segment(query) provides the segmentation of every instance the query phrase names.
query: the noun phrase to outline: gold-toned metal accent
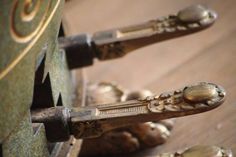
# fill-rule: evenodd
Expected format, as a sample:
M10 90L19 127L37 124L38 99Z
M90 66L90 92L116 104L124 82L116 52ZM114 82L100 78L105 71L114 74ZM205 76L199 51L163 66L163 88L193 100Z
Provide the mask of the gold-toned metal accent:
M15 1L13 4L13 5L10 18L10 30L11 36L16 42L21 43L26 43L33 39L39 32L42 28L46 18L47 13L49 10L50 2L45 9L44 14L42 17L42 18L37 26L34 30L34 31L27 35L22 36L19 32L20 31L16 29L16 25L14 21L15 20L15 16L17 16L16 11L17 8L20 8L16 6L18 6L19 2L20 1L16 0ZM26 9L31 5L33 5L31 0L26 0L23 5L24 5L22 10L20 14L21 16L22 21L29 23L30 26L32 24L28 22L30 22L33 20L39 10L40 5L42 0L37 0L37 1L34 8L31 12L32 13L26 13Z
M39 0L37 1L35 6L33 10L34 11L28 12L26 11L31 7L33 2L31 1L33 0L25 0L24 3L24 8L22 12L21 13L21 17L23 21L30 21L35 17L37 12L38 12L40 6L40 2ZM15 5L13 8L17 7L16 6L17 1L16 0L13 4Z
M78 138L85 138L97 136L108 130L122 126L140 122L163 119L172 117L176 117L203 112L214 108L221 104L225 98L225 94L224 90L217 86L215 86L216 95L209 93L208 97L202 98L201 101L197 101L202 95L193 96L194 101L185 101L189 98L183 93L192 86L157 96L151 96L144 99L128 101L120 103L95 106L95 107L88 107L80 108L76 111L71 111L68 107L57 108L57 109L62 112L62 116L58 115L56 118L52 111L48 120L52 122L55 117L59 122L62 117L66 131L70 131ZM103 45L99 45L101 43L96 40L95 44L98 44L98 55L100 59L107 59L123 55L123 54L140 47L153 43L153 35L158 34L160 38L157 41L165 40L169 38L176 37L180 31L188 31L193 32L202 29L211 24L216 19L210 15L199 19L198 23L191 23L175 26L170 23L179 24L182 23L175 23L171 20L177 20L177 18L170 17L154 21L140 27L132 27L131 30L127 29L119 30L116 31L117 38L121 40L109 41ZM27 54L35 45L40 46L36 43L47 38L40 38L53 17L54 16L60 2L59 0L52 2L56 5L51 8L51 2L45 7L42 8L46 9L39 23L33 31L24 35L21 34L14 23L17 5L19 1L17 0L13 2L13 9L11 12L10 26L10 31L13 43L15 42L25 46L20 48L22 50L16 58L5 66L7 68L0 72L0 80L6 76ZM46 139L44 136L44 128L42 124L40 124L40 129L38 129L34 136L36 138L26 137L32 134L31 121L30 116L27 115L19 125L21 126L9 135L3 142L5 142L3 146L6 147L6 141L10 140L11 144L9 148L13 148L15 153L22 153L21 150L36 154L35 150L39 148L39 153L43 148L46 153L38 156L48 156L46 145ZM19 14L23 22L31 22L37 15L40 5L43 0L38 0L34 1L30 0L24 0L23 11ZM168 131L159 124L155 127L161 128L162 133L165 137L169 136ZM52 93L56 90L58 94L57 101L60 94L63 95L59 88L52 86ZM216 149L222 152L219 157L224 157L228 154L222 150L224 149ZM28 13L26 10L31 7L33 2L35 2L34 9ZM34 115L32 119L40 122L40 118L44 119L43 115L39 118ZM29 143L33 145L31 150L23 147L30 144ZM21 149L16 149L21 143L25 143ZM103 48L106 50L99 55L99 52ZM111 55L107 53L114 52L119 54ZM64 63L64 60L58 60L59 64ZM15 141L19 139L21 140L15 146ZM184 22L184 20L178 17L179 22ZM184 155L188 154L188 150L182 154ZM19 115L15 114L13 116L19 117ZM51 64L55 67L58 64ZM34 86L27 86L28 89L32 87ZM28 97L22 97L23 99L30 98ZM51 81L57 82L53 78ZM62 96L62 101L64 101L64 97ZM28 100L26 105L30 104ZM195 155L193 150L191 154ZM57 72L54 68L52 71ZM140 40L137 38L145 38ZM64 105L69 103L61 103ZM52 10L49 14L49 9ZM52 55L47 53L47 56ZM54 21L51 23L58 23ZM138 46L134 44L137 42ZM152 39L149 41L146 39ZM69 129L66 127L72 127ZM15 118L16 120L20 118ZM60 54L64 53L56 53Z
M130 125L110 131L106 133L99 137L92 139L84 139L83 144L80 155L85 156L90 156L97 155L95 156L107 155L105 156L117 155L120 151L123 154L134 152L144 147L147 148L153 147L165 143L170 136L171 130L174 124L173 119L167 119L169 120L153 121L154 122L139 123L135 125ZM93 106L96 104L109 103L132 100L142 100L149 96L152 100L153 93L149 90L145 90L131 91L120 87L113 83L102 82L100 83L93 83L88 86L87 99L87 104ZM102 146L97 148L98 143ZM123 140L117 140L121 138ZM118 137L118 139L116 138L113 137ZM122 148L119 146L122 145Z
M183 157L214 157L212 156L217 157L222 157L223 155L221 149L221 148L214 146L196 146L194 147L193 147L187 150L183 153Z
M193 33L204 29L208 27L213 24L217 17L215 12L200 5L189 7L180 11L177 15L172 15L160 18L156 20L152 20L145 23L140 24L121 28L98 32L93 35L92 39L96 47L96 54L99 59L103 60L107 59L111 59L124 56L126 54L132 51L142 47L162 41Z
M4 70L0 72L0 80L6 76L20 61L29 51L34 45L38 40L43 33L44 31L47 27L57 10L61 0L57 0L55 5L49 16L47 18L44 23L40 28L41 28L34 37L28 45L20 52L19 51L19 55L9 64L8 64Z
M178 15L177 15L180 20L184 22L196 22L200 21L209 17L209 13L208 8L207 10L204 6L200 5L193 5L195 6L191 6L184 9L180 11L179 11Z
M216 146L204 146L198 145L200 146L195 146L191 148L190 148L183 152L182 156L185 157L232 157L232 152Z
M67 108L63 107L58 107L46 109L35 111L32 115L32 122L38 122L45 123L50 122L54 119L64 124L68 121L70 133L76 137L74 138L86 138L97 137L110 130L117 128L144 122L155 121L171 118L185 116L199 113L203 112L208 111L215 108L224 102L225 96L214 95L214 97L205 97L205 95L197 95L197 100L201 100L201 102L195 101L186 101L185 94L186 90L191 89L187 96L191 96L192 92L195 97L195 89L197 92L201 91L205 92L206 87L214 86L218 93L225 93L224 89L219 86L215 85L211 83L198 83L198 84L179 89L174 91L168 92L159 96L148 96L147 98L139 100L131 100L123 102L119 102L110 104L106 104L94 106L87 106L78 108L71 110ZM204 97L200 99L200 96Z
M194 146L183 151L178 151L174 153L164 153L156 156L159 157L233 157L233 154L231 150L216 146L196 145L198 146Z
M86 138L99 136L103 133L109 130L127 125L156 120L154 121L170 118L184 116L198 113L210 110L220 105L224 100L225 96L221 96L217 93L225 93L224 89L220 87L210 83L199 83L199 84L188 86L184 88L163 94L160 94L160 96L150 96L145 99L139 100L132 100L124 102L94 106L83 107L73 111L70 113L71 127L72 134L77 138Z
M140 24L123 27L104 31L96 32L91 36L87 34L81 34L69 37L60 37L58 41L59 41L59 47L66 50L67 55L69 68L73 69L74 68L86 66L93 64L93 59L97 58L100 60L104 60L113 59L125 56L127 54L137 49L157 43L163 41L168 40L190 34L206 29L214 23L217 17L215 12L198 5L196 6L185 9L174 15L170 15L156 19L145 22Z
M201 102L209 100L209 101L214 98L218 97L218 95L217 88L213 85L205 83L203 83L201 84L189 87L184 90L184 97L185 99L190 101L193 102Z

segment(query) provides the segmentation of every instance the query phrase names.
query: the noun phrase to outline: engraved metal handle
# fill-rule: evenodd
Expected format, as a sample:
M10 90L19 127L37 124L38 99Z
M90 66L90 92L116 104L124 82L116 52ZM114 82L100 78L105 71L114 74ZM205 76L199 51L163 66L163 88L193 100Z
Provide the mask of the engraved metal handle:
M180 11L177 15L171 15L154 20L153 20L140 24L111 30L95 33L92 38L96 46L97 52L97 57L102 60L110 59L120 57L134 50L151 44L170 39L193 33L204 29L211 25L215 21L217 16L215 12L204 7L199 5L195 5L197 6L192 6L184 9Z
M120 127L137 123L160 120L170 118L178 117L200 113L213 109L223 103L225 96L225 92L223 88L215 84L202 82L191 86L185 87L174 91L161 94L156 96L148 97L146 99L129 101L117 103L83 107L77 108L72 110L64 107L57 107L35 111L32 114L32 121L37 122L44 123L46 127L46 133L51 134L50 136L57 138L61 135L67 134L67 135L71 134L78 138L87 138L96 137L107 131ZM58 135L55 137L55 131Z
M102 133L112 129L127 125L144 122L156 120L160 120L169 118L178 117L204 112L212 109L220 105L224 101L225 93L224 89L216 85L209 83L200 83L195 85L186 87L181 89L151 97L141 100L133 100L119 103L100 105L93 107L88 107L80 108L76 111L72 111L70 114L70 117L72 133L76 138L83 138L97 136L101 135Z
M93 58L97 58L101 60L113 59L116 58L121 57L130 52L139 48L162 41L178 37L200 31L205 29L213 24L217 17L215 12L200 5L196 5L180 10L176 15L170 15L146 22L141 24L120 28L98 32L92 35L92 38L88 35L80 35L64 38L59 38L59 46L67 51L67 57L70 67L73 68L80 65L78 64L88 65L92 64ZM82 60L80 63L79 59Z

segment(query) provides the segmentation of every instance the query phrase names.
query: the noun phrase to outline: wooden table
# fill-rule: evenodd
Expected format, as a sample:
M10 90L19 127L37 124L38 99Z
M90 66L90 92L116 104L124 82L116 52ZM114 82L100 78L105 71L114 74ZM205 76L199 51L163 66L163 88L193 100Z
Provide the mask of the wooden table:
M66 33L70 35L86 32L92 33L96 31L133 24L146 21L161 16L176 12L180 9L190 5L198 3L205 4L217 11L219 15L219 19L213 27L203 32L147 47L139 50L121 59L103 62L96 62L93 67L86 68L87 78L92 81L114 81L120 84L124 87L133 90L147 88L158 94L162 91L166 91L180 87L186 84L190 84L194 82L204 81L213 82L222 85L226 90L228 95L225 104L218 108L210 112L192 116L177 119L175 127L170 138L167 143L161 146L134 154L133 156L154 156L158 153L172 151L189 146L201 144L206 145L216 145L230 147L236 155L236 55L236 8L235 10L236 1L232 0L225 1L215 0L201 0L195 1L191 0L180 0L176 1L168 0L128 0L101 0L97 1L87 0L74 0L67 3L65 7L64 18Z

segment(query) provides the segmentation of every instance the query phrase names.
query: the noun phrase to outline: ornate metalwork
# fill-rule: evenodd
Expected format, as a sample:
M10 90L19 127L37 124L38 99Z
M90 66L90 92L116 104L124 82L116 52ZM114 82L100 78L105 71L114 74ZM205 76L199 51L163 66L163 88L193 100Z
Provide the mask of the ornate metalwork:
M225 97L225 93L224 89L217 85L205 82L201 83L170 92L150 97L140 100L134 100L112 104L108 104L100 105L92 107L85 107L80 109L76 112L72 111L71 114L71 126L72 134L77 138L84 138L89 137L100 136L103 132L114 129L119 127L136 123L145 122L154 120L159 120L176 117L189 115L198 113L210 110L218 106L223 102ZM81 129L85 122L90 124L92 122L96 124L98 132L88 132L90 126L92 131L94 125L86 125L85 129ZM85 112L88 114L80 114Z
M1 16L0 17L0 52L0 89L5 89L0 92L0 98L1 102L0 107L0 145L1 155L5 157L12 156L49 156L50 153L47 148L50 141L64 141L69 139L71 134L78 138L89 138L96 137L110 130L135 123L184 116L204 112L212 109L223 103L225 96L225 91L220 87L214 84L208 83L202 83L186 87L181 89L156 96L138 100L133 100L111 104L100 105L92 107L83 107L73 104L73 86L71 81L69 68L73 68L78 67L78 64L71 66L70 61L69 48L75 45L76 50L84 48L86 54L79 55L81 58L72 57L72 62L76 61L88 64L92 63L92 59L96 57L102 60L120 57L136 49L161 41L200 31L212 25L216 18L216 14L212 11L201 6L191 7L181 11L178 14L169 16L138 25L107 31L95 33L91 38L87 37L81 38L74 43L64 44L67 40L71 41L70 38L64 38L58 42L58 32L61 21L61 14L64 2L60 0L49 1L37 0L9 0L11 1L0 1ZM37 96L43 93L53 99L51 103L47 104L50 108L44 108L45 104L41 104L32 96ZM224 156L226 154L223 149L219 150ZM189 150L182 153L188 154ZM66 52L60 48L65 48ZM70 141L75 141L71 137ZM57 154L53 150L52 154Z
M96 54L99 59L103 60L116 58L121 57L130 52L141 47L165 40L178 37L196 32L204 29L208 27L213 24L217 16L215 12L204 7L199 5L196 5L182 10L176 15L171 15L164 17L159 18L145 23L127 27L121 28L105 31L98 32L93 35L92 39L96 47Z
M170 136L174 123L173 119L168 119L166 120L156 121L136 124L127 126L109 131L105 133L101 136L96 138L84 139L80 153L81 156L98 156L124 154L134 152L141 149L146 148L153 147L165 143ZM88 94L87 99L87 104L93 106L97 104L112 103L131 100L143 99L149 96L152 96L153 94L150 90L130 91L119 86L113 83L106 82L102 82L98 83L89 84L87 90Z
M39 39L45 31L46 27L47 28L56 12L61 2L58 0L53 3L50 1L45 1L37 0L36 2L30 1L22 1L16 0L12 2L8 2L10 9L9 16L7 16L9 23L9 31L11 39L9 42L13 48L18 46L20 48L23 46L19 53L18 51L15 56L9 59L7 64L5 64L5 67L1 67L0 78L1 79L9 73L23 58L26 55ZM0 58L5 59L6 56L2 56ZM8 45L0 47L3 49ZM18 45L22 43L22 46ZM5 55L5 53L1 54ZM19 49L16 50L19 51ZM7 4L2 4L5 5ZM5 42L0 42L3 43Z
M189 148L183 151L179 151L175 153L166 153L155 156L158 157L233 157L232 151L227 149L215 146L206 146L198 145L200 146L195 146L191 148Z
M82 34L76 36L66 37L59 38L59 46L66 50L67 54L69 67L72 68L91 65L93 63L93 59L96 58L103 60L118 58L123 56L139 48L163 41L182 36L194 33L205 29L212 25L215 21L217 17L215 12L200 5L196 5L182 10L175 15L170 15L146 22L144 23L126 27L108 30L94 33L92 36Z
M224 102L225 94L224 89L217 85L210 83L206 83L204 82L167 93L161 94L157 96L148 97L144 99L137 100L133 100L111 104L107 104L94 106L89 106L76 108L70 111L70 109L63 107L58 107L46 109L35 110L32 115L32 121L39 123L44 123L48 131L47 126L54 126L53 123L58 124L60 120L63 128L57 132L63 131L65 126L65 128L69 127L70 133L74 135L77 138L87 138L96 137L107 131L124 126L133 124L137 123L146 122L154 120L160 120L169 118L185 116L199 113L207 111L215 108ZM51 131L52 135L47 134L48 139L55 134Z

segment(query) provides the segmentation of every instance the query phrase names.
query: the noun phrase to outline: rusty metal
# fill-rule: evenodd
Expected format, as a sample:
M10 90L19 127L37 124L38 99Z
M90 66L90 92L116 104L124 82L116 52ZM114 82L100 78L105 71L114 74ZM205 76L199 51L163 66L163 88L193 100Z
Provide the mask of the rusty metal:
M57 107L53 108L49 108L45 110L46 109L39 109L32 111L32 121L35 123L42 123L43 120L46 130L47 139L51 142L65 141L69 140L70 136L68 121L69 115L69 109L62 107ZM51 136L48 136L49 135Z

